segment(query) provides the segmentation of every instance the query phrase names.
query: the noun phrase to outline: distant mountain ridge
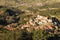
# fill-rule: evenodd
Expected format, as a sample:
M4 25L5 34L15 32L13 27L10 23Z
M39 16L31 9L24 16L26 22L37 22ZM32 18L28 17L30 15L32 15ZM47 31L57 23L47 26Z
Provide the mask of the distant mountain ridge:
M33 6L42 6L46 4L53 4L59 2L60 2L60 0L0 0L0 5L5 6L10 6L14 7L23 6L30 6L28 7Z

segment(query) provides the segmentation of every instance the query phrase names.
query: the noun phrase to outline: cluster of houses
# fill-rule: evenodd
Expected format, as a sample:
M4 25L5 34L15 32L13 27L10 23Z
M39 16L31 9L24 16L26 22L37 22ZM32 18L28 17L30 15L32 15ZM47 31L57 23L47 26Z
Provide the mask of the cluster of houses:
M52 20L47 17L38 15L34 18L30 18L29 22L25 25L22 26L22 28L28 27L27 28L31 26L35 28L36 30L36 28L39 29L52 29L52 24L53 26Z
M57 25L54 25L58 23L54 20L53 21L54 17L56 19L54 16L51 18L39 15L35 16L34 18L30 18L28 22L26 24L22 25L21 29L27 28L25 29L30 30L32 30L29 28L34 28L36 30L42 29L43 30L52 30L57 29L58 30L59 29ZM57 21L58 21L58 20L57 19ZM60 24L60 23L59 22L59 24Z
M16 26L16 23L11 23L13 24L10 24L4 27L6 29L11 31L12 30L19 30L19 27Z
M58 26L54 24L57 24L57 21L56 23L54 19L54 22L52 18L51 18L39 15L35 16L34 18L30 18L28 22L27 22L21 26L18 26L14 28L12 27L16 25L13 23L9 25L8 24L5 28L9 30L14 30L19 29L17 30L22 29L26 28L30 33L31 29L32 28L36 30L42 29L43 30L53 30L54 28L58 30ZM54 17L53 16L53 18L54 18ZM54 27L54 25L55 25L55 26Z

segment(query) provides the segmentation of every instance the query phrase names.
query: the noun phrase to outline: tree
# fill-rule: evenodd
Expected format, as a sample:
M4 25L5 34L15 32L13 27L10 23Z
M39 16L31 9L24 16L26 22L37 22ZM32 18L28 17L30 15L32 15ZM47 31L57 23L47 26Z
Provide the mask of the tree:
M20 37L16 40L32 40L32 34L30 33L25 29L21 30Z

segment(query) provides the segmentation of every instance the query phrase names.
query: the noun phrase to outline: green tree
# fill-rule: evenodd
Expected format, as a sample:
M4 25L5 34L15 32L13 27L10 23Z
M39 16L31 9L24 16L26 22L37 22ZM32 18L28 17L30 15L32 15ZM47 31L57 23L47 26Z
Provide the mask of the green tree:
M32 34L30 33L25 29L21 30L20 37L16 40L32 40Z

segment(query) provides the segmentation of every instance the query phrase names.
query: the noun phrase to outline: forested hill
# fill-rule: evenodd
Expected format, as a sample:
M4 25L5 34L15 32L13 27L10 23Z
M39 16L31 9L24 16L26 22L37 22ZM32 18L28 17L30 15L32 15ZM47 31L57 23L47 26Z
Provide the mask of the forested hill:
M60 0L0 0L0 40L60 40Z

